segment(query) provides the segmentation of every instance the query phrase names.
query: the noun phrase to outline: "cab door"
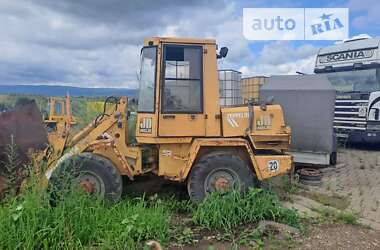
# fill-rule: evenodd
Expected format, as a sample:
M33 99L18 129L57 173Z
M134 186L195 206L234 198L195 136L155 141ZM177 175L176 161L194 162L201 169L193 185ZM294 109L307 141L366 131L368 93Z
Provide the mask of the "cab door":
M202 79L203 67L203 47L199 45L185 45L163 44L163 55L161 77L161 87L160 96L161 100L159 118L159 136L165 137L176 136L205 136L205 118L203 104L203 83Z

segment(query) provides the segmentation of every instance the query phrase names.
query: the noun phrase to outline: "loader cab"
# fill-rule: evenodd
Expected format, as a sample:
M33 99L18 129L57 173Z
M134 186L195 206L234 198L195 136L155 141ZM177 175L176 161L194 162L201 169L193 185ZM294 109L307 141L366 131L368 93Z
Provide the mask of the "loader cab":
M226 53L226 48L218 54L215 40L201 39L155 38L147 38L142 49L139 79L140 87L139 91L136 136L137 141L141 143L157 143L157 140L170 140L170 137L181 137L185 138L213 136L220 136L219 83L217 73L217 56L224 57Z
M55 97L49 99L48 106L48 110L47 114L44 114L44 122L49 132L52 131L56 130L57 123L61 122L65 122L69 121L70 125L74 125L77 123L76 122L71 112L71 100L69 95L68 94L65 98L61 98Z

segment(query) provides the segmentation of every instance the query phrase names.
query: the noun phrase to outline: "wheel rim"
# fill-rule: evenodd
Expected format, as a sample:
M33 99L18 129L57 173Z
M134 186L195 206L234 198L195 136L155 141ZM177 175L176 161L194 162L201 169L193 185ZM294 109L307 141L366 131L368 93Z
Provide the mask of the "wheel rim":
M204 185L204 188L207 193L215 192L216 191L221 192L225 192L229 190L236 189L240 188L240 181L238 175L234 172L228 169L215 169L207 175Z
M100 177L96 174L94 172L86 171L87 172L82 172L79 177L78 175L77 182L78 182L80 186L86 193L103 197L105 193L105 187L104 183Z

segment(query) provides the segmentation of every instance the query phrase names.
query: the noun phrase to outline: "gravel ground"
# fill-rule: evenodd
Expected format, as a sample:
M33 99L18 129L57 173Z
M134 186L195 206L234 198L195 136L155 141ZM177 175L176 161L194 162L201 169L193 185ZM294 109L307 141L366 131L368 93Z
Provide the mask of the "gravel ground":
M332 195L338 195L347 197L349 201L349 205L348 209L356 213L360 216L368 220L380 223L380 151L373 150L351 149L341 149L338 153L338 163L335 168L328 168L323 170L324 174L323 180L323 184L317 191Z
M343 224L325 224L321 225L312 226L306 236L299 239L296 249L309 249L311 250L318 249L344 250L348 249L353 250L376 249L380 249L380 233L377 231L366 229L361 227Z

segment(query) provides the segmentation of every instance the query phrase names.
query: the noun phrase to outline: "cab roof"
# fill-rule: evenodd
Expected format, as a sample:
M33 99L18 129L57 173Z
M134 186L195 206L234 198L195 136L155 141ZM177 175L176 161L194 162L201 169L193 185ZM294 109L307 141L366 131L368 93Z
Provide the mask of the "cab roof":
M215 39L207 39L189 38L185 38L167 37L152 37L144 39L144 45L146 46L153 45L157 45L160 43L169 43L188 44L210 44L215 45L216 43Z
M380 39L359 39L357 40L348 41L346 42L337 44L325 47L320 49L318 55L322 55L334 53L339 52L348 51L371 48L378 48L380 43Z

